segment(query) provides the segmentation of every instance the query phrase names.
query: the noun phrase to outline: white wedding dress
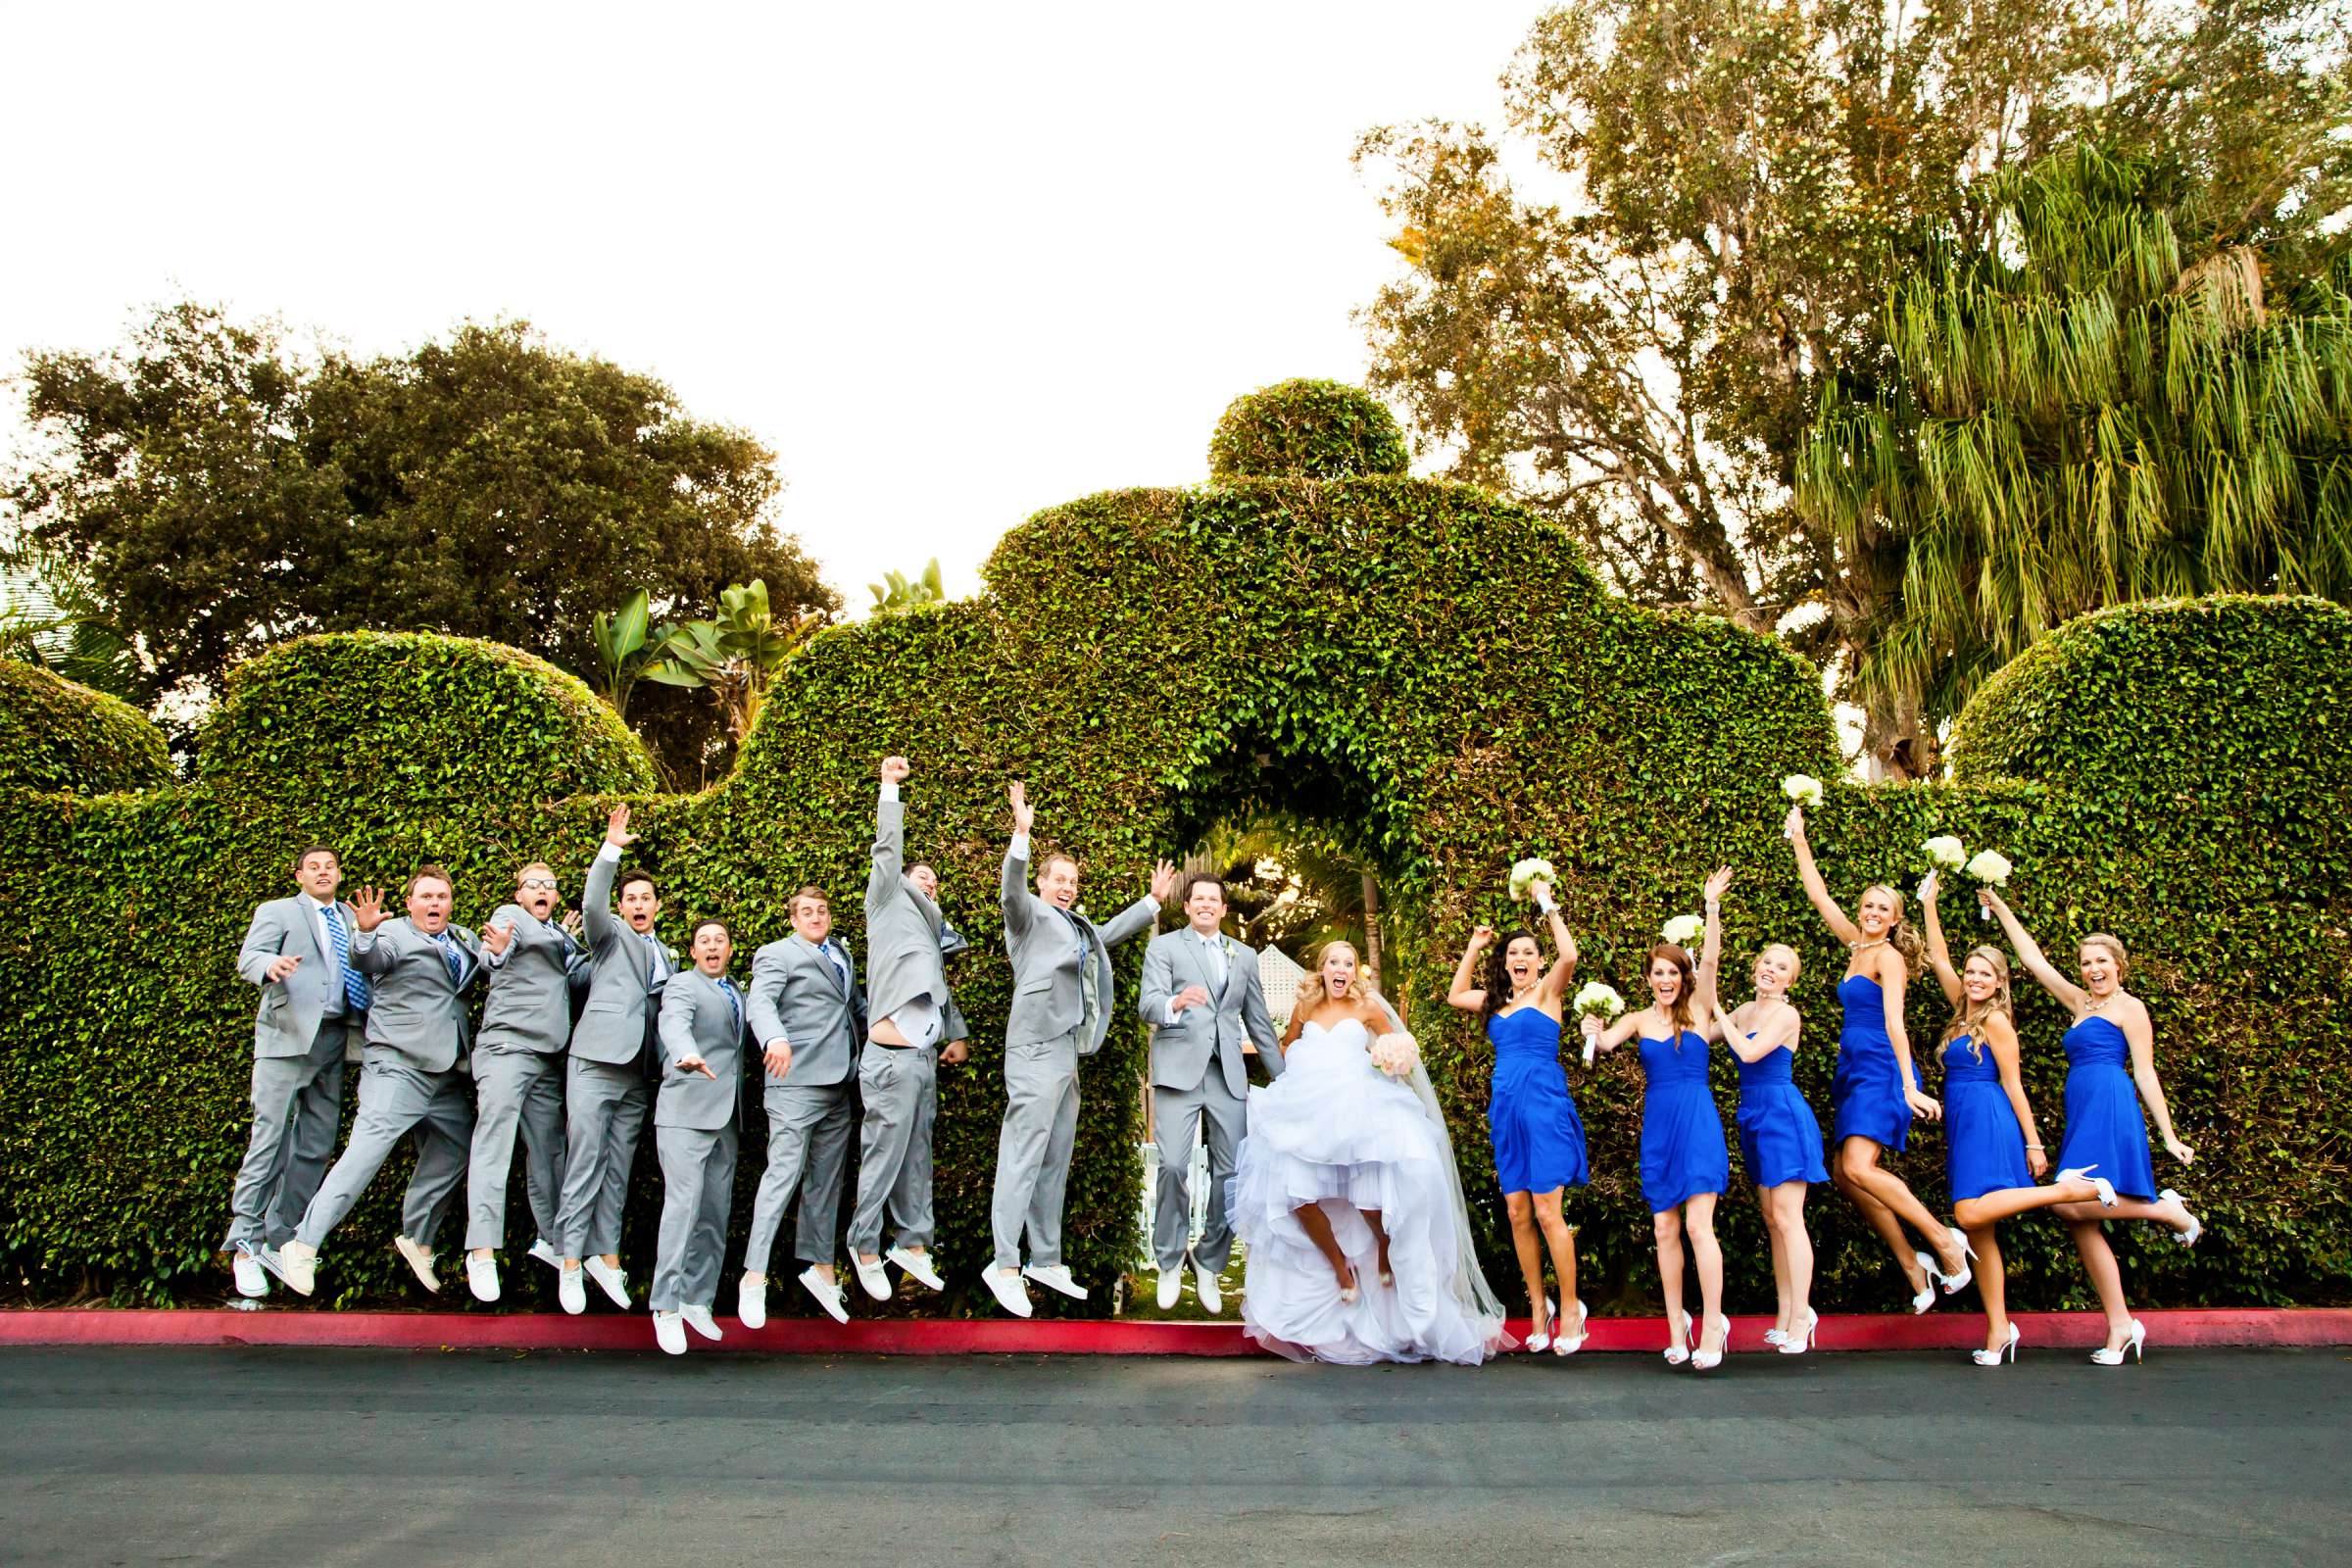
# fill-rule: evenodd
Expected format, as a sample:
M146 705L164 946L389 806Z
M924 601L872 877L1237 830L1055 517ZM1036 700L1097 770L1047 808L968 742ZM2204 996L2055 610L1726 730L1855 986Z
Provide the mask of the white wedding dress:
M1448 1140L1420 1071L1414 1087L1388 1077L1370 1062L1370 1033L1358 1019L1344 1019L1331 1029L1310 1021L1286 1054L1283 1073L1270 1085L1250 1090L1247 1132L1228 1192L1230 1221L1248 1255L1242 1317L1246 1330L1265 1348L1291 1357L1354 1364L1438 1359L1473 1365L1509 1347L1499 1306L1477 1272ZM1345 1303L1332 1265L1308 1238L1295 1211L1309 1202L1321 1206L1357 1279L1359 1300ZM1362 1212L1377 1210L1390 1240L1391 1285L1381 1283L1377 1240Z

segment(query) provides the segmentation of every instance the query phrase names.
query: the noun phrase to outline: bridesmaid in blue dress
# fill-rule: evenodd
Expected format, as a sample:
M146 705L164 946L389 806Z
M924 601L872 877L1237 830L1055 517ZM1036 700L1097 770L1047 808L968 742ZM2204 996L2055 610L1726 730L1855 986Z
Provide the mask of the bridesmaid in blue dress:
M1755 1186L1771 1248L1777 1299L1776 1326L1763 1337L1783 1354L1803 1354L1813 1348L1818 1317L1808 1303L1815 1258L1802 1212L1809 1184L1827 1181L1820 1125L1791 1076L1802 1018L1786 997L1800 968L1796 953L1784 944L1763 948L1753 967L1754 998L1727 1014L1714 991L1706 997L1717 1030L1739 1062L1740 1096L1736 1123L1746 1173ZM1711 899L1705 907L1711 933L1720 928L1719 902ZM1718 947L1719 937L1710 935L1709 948Z
M2103 1219L2142 1219L2168 1226L2180 1244L2192 1247L2204 1229L2176 1191L2157 1188L2142 1108L2153 1118L2169 1154L2184 1167L2193 1162L2194 1151L2177 1137L2154 1062L2152 1023L2145 1004L2123 988L2130 960L2122 941L2104 932L2090 933L2079 945L2080 985L2059 973L1999 894L1984 888L1979 899L1997 917L2028 971L2053 997L2067 1006L2075 1019L2062 1041L2070 1062L2065 1092L2066 1133L2059 1155L2062 1165L2095 1166L2122 1198L2114 1205L2066 1204L2055 1211L2066 1220L2108 1320L2107 1342L2091 1358L2110 1366L2144 1354L2145 1325L2130 1314L2114 1253L2100 1226Z
M1598 1017L1587 1016L1583 1027L1600 1051L1613 1051L1630 1038L1637 1041L1645 1080L1639 1167L1644 1200L1650 1209L1670 1336L1665 1359L1707 1371L1721 1362L1730 1326L1721 1310L1723 1266L1714 1227L1714 1207L1729 1183L1729 1160L1722 1120L1708 1082L1709 1044L1716 1031L1715 1021L1698 1010L1702 990L1711 990L1717 947L1711 932L1698 973L1687 950L1669 942L1651 948L1645 971L1652 1004L1603 1027ZM1699 1280L1702 1305L1701 1325L1694 1344L1683 1292L1683 1250L1686 1234ZM1715 903L1731 874L1719 869L1707 883L1707 899Z
M1948 1296L1970 1283L1968 1241L1962 1230L1940 1224L1901 1178L1879 1163L1886 1150L1902 1151L1914 1116L1940 1117L1941 1106L1921 1090L1903 1020L1905 988L1919 955L1918 937L1904 923L1902 896L1882 883L1865 889L1850 919L1830 893L1811 854L1801 807L1791 808L1785 825L1804 889L1826 924L1850 953L1848 967L1837 990L1843 1013L1833 1090L1834 1180L1886 1242L1911 1287L1914 1313L1933 1307L1938 1283ZM1913 1250L1905 1225L1927 1242L1930 1251Z
M1530 892L1547 919L1558 959L1546 968L1534 933L1514 930L1492 956L1483 987L1473 983L1478 956L1495 941L1492 927L1477 926L1453 976L1447 1002L1456 1008L1482 1014L1494 1056L1489 1114L1494 1157L1530 1303L1530 1351L1577 1352L1587 1341L1585 1304L1578 1298L1574 1232L1562 1216L1563 1190L1589 1181L1586 1135L1561 1063L1563 1001L1578 961L1577 949L1545 884L1538 880ZM1554 1325L1544 1284L1544 1260L1548 1248L1567 1323Z
M2013 1362L2022 1332L2005 1315L2005 1273L1996 1234L1997 1221L2038 1208L2077 1202L2115 1203L2117 1195L2105 1179L2082 1170L2062 1169L2050 1185L2037 1185L2050 1167L2020 1074L2009 963L1998 948L1981 945L1970 952L1961 970L1954 969L1938 914L1939 876L1932 873L1920 888L1929 961L1954 1013L1940 1040L1947 1175L1955 1215L1976 1251L1974 1276L1986 1316L1986 1346L1971 1353L1978 1365L1997 1368L2005 1356Z

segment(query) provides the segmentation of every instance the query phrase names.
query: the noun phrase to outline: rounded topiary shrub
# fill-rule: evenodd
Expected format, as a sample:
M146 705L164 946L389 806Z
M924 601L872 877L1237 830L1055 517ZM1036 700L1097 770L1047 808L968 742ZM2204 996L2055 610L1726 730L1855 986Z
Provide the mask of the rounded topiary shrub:
M280 646L231 672L222 701L200 732L198 776L217 791L256 798L395 802L559 799L582 793L652 790L659 783L649 758L631 730L584 683L544 661L497 643L425 634L350 633L310 636Z
M0 789L62 791L92 795L143 788L169 781L172 773L162 733L146 717L124 702L29 665L0 660Z
M1409 465L1409 447L1390 411L1361 388L1328 380L1292 378L1236 399L1226 410L1213 432L1208 454L1212 479L1219 483L1254 477L1303 477L1317 480L1404 474Z

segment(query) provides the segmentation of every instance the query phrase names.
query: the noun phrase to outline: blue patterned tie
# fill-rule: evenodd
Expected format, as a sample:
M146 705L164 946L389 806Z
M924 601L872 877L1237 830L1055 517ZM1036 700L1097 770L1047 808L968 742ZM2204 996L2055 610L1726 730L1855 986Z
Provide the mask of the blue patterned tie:
M743 1011L741 1003L730 981L722 976L717 981L718 987L729 1003L735 1033L740 1038L743 1025Z
M342 976L346 1011L365 1011L369 1005L370 994L367 977L350 966L350 941L339 906L329 905L323 909L336 963Z
M649 955L648 963L649 991L653 983L661 981L664 975L664 966L661 948L652 933L639 933Z
M435 936L431 939L440 946L453 987L460 984L463 971L461 954L454 940L446 931Z
M846 996L852 988L847 964L839 950L828 941L820 949L831 964Z

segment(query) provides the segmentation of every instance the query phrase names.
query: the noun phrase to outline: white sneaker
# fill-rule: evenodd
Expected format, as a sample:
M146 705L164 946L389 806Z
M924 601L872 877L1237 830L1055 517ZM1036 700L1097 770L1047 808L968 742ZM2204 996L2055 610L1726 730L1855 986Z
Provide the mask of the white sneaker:
M681 1313L677 1311L658 1311L652 1314L657 1341L661 1349L669 1355L682 1355L687 1351L688 1346Z
M255 1299L267 1296L269 1289L267 1273L260 1259L251 1249L241 1246L233 1252L232 1269L236 1290L241 1297Z
M559 1287L559 1299L564 1312L572 1315L584 1313L586 1303L583 1272L578 1266L560 1270Z
M405 1236L398 1236L394 1248L409 1264L421 1285L430 1293L437 1294L441 1291L441 1283L434 1266L435 1253L418 1243Z
M1065 1265L1056 1264L1041 1266L1033 1265L1025 1267L1021 1272L1027 1277L1073 1299L1086 1300L1089 1293L1071 1277Z
M846 1324L849 1320L844 1294L837 1279L828 1279L818 1271L815 1265L810 1265L800 1274L799 1283L836 1322Z
M765 1297L766 1282L764 1276L746 1273L739 1282L738 1298L738 1317L747 1329L756 1330L762 1328L766 1321Z
M1181 1266L1173 1269L1162 1269L1157 1276L1156 1300L1159 1311L1173 1310L1180 1298L1183 1285L1183 1270Z
M552 1244L542 1238L535 1241L528 1252L528 1256L560 1271L562 1267L562 1258Z
M893 1248L886 1250L885 1259L930 1290L936 1292L944 1290L944 1281L932 1265L927 1250Z
M1026 1319L1032 1315L1032 1306L1019 1270L992 1266L983 1270L983 1280L1002 1307L1013 1316Z
M614 1305L626 1311L631 1303L627 1290L625 1272L607 1265L599 1255L592 1255L583 1260L582 1267L588 1278L598 1284Z
M689 1304L680 1306L679 1315L685 1324L706 1339L716 1342L724 1337L708 1305Z
M289 1240L282 1249L272 1250L265 1246L259 1254L264 1267L276 1276L298 1295L309 1297L315 1292L317 1250L296 1240Z
M476 1299L485 1302L494 1302L500 1299L501 1290L495 1257L474 1257L469 1255L466 1260L466 1271L468 1288Z
M888 1300L892 1294L892 1289L882 1260L878 1258L870 1260L853 1251L851 1259L859 1284L866 1294L875 1300Z
M1197 1261L1194 1266L1195 1285L1200 1303L1205 1311L1212 1315L1221 1314L1223 1302L1216 1274Z

